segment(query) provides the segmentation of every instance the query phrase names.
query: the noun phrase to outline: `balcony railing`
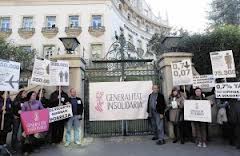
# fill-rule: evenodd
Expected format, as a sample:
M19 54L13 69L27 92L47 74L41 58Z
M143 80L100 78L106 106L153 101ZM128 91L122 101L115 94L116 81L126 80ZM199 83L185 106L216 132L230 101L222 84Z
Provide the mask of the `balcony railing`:
M25 27L27 28L19 28L18 31L19 35L23 38L27 39L32 37L33 36L35 32L35 28L31 28Z
M98 37L104 34L105 30L105 27L103 26L96 27L94 26L90 26L88 31L89 31L90 34L96 37Z
M65 31L68 36L79 36L81 34L82 30L82 28L80 27L65 27Z
M45 37L50 38L52 38L56 36L58 32L59 31L57 27L43 27L42 29L42 33Z
M0 28L0 36L1 38L5 38L9 37L12 33L12 29L8 28Z

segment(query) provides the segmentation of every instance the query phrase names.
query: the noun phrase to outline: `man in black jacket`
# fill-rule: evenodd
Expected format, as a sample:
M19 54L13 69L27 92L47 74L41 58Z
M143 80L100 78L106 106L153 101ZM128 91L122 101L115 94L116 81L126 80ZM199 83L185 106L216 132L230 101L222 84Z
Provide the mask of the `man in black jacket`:
M160 93L159 92L159 88L157 85L153 85L152 90L154 91L149 95L148 104L148 108L147 112L148 112L151 123L152 128L154 132L154 138L153 136L152 140L158 140L157 143L159 145L161 145L165 143L164 138L164 114L166 106L165 100L163 95Z
M65 120L59 120L61 121L57 121L50 124L49 131L49 139L51 139L50 143L54 143L58 144L62 142L64 132L64 128ZM67 105L65 104L69 103L69 98L67 94L60 88L62 87L58 87L57 86L56 91L53 92L50 97L50 101L49 106L50 108L59 106L63 105ZM59 90L61 94L59 95Z
M81 99L82 98L77 97L76 94L76 90L73 88L71 88L70 91L70 100L69 100L72 106L73 117L69 118L67 123L66 140L65 147L69 146L71 142L71 133L72 127L74 130L74 140L75 144L80 145L80 122L82 118L83 110L83 103Z

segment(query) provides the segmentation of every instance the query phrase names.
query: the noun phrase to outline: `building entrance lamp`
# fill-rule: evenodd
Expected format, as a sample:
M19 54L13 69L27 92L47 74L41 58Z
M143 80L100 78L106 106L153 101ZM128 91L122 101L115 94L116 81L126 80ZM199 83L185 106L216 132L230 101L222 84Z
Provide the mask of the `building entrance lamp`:
M59 38L63 44L68 55L69 54L73 54L73 53L75 50L80 44L80 43L76 37L61 37L63 38Z

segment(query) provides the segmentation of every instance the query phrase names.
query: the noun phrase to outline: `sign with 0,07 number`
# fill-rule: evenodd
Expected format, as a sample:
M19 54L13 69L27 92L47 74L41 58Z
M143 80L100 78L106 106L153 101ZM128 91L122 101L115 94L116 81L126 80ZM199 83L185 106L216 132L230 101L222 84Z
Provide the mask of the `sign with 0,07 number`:
M171 65L172 71L173 84L174 86L185 85L191 85L193 84L193 80L192 67L190 58L185 60L174 62L173 61Z

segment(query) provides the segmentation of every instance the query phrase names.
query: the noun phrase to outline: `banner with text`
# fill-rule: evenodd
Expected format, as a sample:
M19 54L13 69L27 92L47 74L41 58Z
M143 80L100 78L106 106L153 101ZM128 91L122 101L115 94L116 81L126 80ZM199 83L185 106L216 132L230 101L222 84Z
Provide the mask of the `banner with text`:
M49 123L51 123L57 121L63 120L69 118L73 116L72 109L72 108L71 104L67 104L69 105L58 106L58 107L49 108Z
M53 86L69 86L69 63L65 61L59 61L55 62L51 62L50 65L50 84Z
M50 61L45 59L46 60L42 60L36 59L35 58L34 65L32 73L31 84L38 85L43 85L47 86L50 85L50 73L49 69Z
M185 85L192 85L193 83L193 78L192 69L191 60L189 59L185 60L175 62L172 62L171 66L172 70L172 74L173 84L174 86Z
M214 79L213 75L197 75L193 76L193 88L199 87L202 88L210 88L215 87L215 77Z
M20 71L20 63L11 61L4 60L0 59L0 91L18 91L19 87Z
M191 121L209 122L210 124L212 121L211 108L211 104L209 100L185 100L184 103L184 120Z
M26 135L29 135L38 133L48 131L49 125L49 114L48 109L45 109L41 110L32 111L22 112L21 115L21 122Z
M213 76L216 78L229 78L236 77L235 66L235 64L233 56L232 50L228 50L230 51L211 52L210 55L212 66Z
M130 82L110 82L90 83L90 93L89 97L90 103L90 121L104 121L123 120L127 120L146 119L148 115L147 112L147 106L149 94L152 92L152 81L132 81Z
M219 83L215 85L215 90L216 98L234 98L236 99L240 98L240 82L232 82L230 83Z

